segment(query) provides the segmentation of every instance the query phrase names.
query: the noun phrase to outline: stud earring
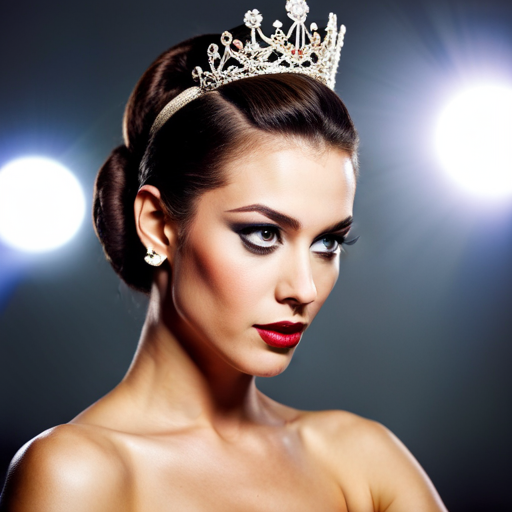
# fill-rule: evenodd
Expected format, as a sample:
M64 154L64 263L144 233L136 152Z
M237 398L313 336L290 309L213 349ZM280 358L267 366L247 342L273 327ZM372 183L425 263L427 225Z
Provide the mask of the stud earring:
M155 267L159 266L167 259L166 256L161 255L157 253L150 247L148 247L146 256L144 258L145 262L152 266L156 266Z

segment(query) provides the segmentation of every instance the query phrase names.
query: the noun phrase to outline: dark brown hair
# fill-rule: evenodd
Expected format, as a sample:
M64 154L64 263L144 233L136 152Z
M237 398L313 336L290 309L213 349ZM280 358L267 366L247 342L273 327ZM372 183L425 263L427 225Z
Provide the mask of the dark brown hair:
M190 73L197 64L207 69L206 50L210 42L218 42L219 36L206 35L197 37L179 44L161 55L147 70L133 91L126 108L123 128L125 143L114 150L99 172L96 182L93 207L94 226L108 259L119 276L131 287L147 293L151 288L153 269L142 260L146 251L136 232L133 210L134 199L140 186L150 183L159 189L169 215L184 226L193 215L195 200L204 192L223 185L226 179L222 171L226 162L236 154L242 154L263 134L273 134L288 138L299 138L316 147L328 146L346 151L352 159L356 170L358 137L347 110L340 98L327 87L314 79L296 74L263 75L229 83L191 102L173 115L150 141L149 130L160 110L176 95L195 84Z

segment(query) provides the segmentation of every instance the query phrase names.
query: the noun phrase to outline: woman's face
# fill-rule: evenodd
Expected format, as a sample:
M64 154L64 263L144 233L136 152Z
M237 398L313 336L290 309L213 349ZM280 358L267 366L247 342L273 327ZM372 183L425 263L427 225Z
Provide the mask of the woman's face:
M181 320L194 332L200 347L206 344L208 353L218 360L217 356L241 372L259 376L272 376L281 373L289 364L302 330L310 324L333 288L338 276L341 244L350 227L355 189L354 171L349 155L335 149L315 150L308 145L272 144L267 143L227 165L228 185L203 194L199 199L185 245L174 256L171 287L173 306ZM284 326L268 326L285 321ZM285 327L287 322L299 325Z

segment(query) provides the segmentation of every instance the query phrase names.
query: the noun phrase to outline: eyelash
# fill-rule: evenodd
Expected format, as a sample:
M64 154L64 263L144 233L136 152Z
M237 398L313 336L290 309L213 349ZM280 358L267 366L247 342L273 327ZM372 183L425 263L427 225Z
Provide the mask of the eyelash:
M282 244L281 230L277 226L265 224L266 225L254 225L238 227L234 229L240 237L245 247L251 252L261 255L266 255L272 253L277 249L277 244L269 247L265 247L259 246L248 241L246 236L261 231L270 231L276 235L278 244ZM313 241L313 244L323 239L328 238L335 240L338 244L339 247L346 245L350 246L355 244L359 238L359 236L347 241L346 236L333 234L329 235L326 234L319 237ZM317 255L325 259L332 259L337 254L337 250L330 252L316 252Z
M246 226L236 229L235 230L241 238L242 242L247 249L252 252L256 254L263 255L269 254L273 252L277 249L277 245L269 247L265 247L259 246L250 242L247 238L248 235L255 233L259 231L269 231L276 235L278 244L282 244L282 239L280 230L276 226L272 225L253 225L249 226Z
M344 245L350 245L348 246L354 245L357 241L359 237L354 237L356 238L350 240L346 240L346 236L340 235L323 235L316 239L313 243L320 241L327 238L335 240L338 244L338 248L334 251L328 252L316 252L317 255L327 260L331 260L338 252L338 249L342 250Z

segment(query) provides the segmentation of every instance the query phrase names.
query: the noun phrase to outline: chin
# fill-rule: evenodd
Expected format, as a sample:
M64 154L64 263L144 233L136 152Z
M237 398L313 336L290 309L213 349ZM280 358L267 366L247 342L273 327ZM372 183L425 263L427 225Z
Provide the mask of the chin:
M252 360L250 365L248 365L244 368L238 368L243 372L256 377L262 377L267 378L276 376L282 373L286 370L290 363L293 355L293 351L280 349L269 349L264 356L256 360Z
M286 370L286 367L278 369L274 369L271 371L263 372L256 374L252 374L256 377L265 378L269 378L274 377L281 374L282 373Z

